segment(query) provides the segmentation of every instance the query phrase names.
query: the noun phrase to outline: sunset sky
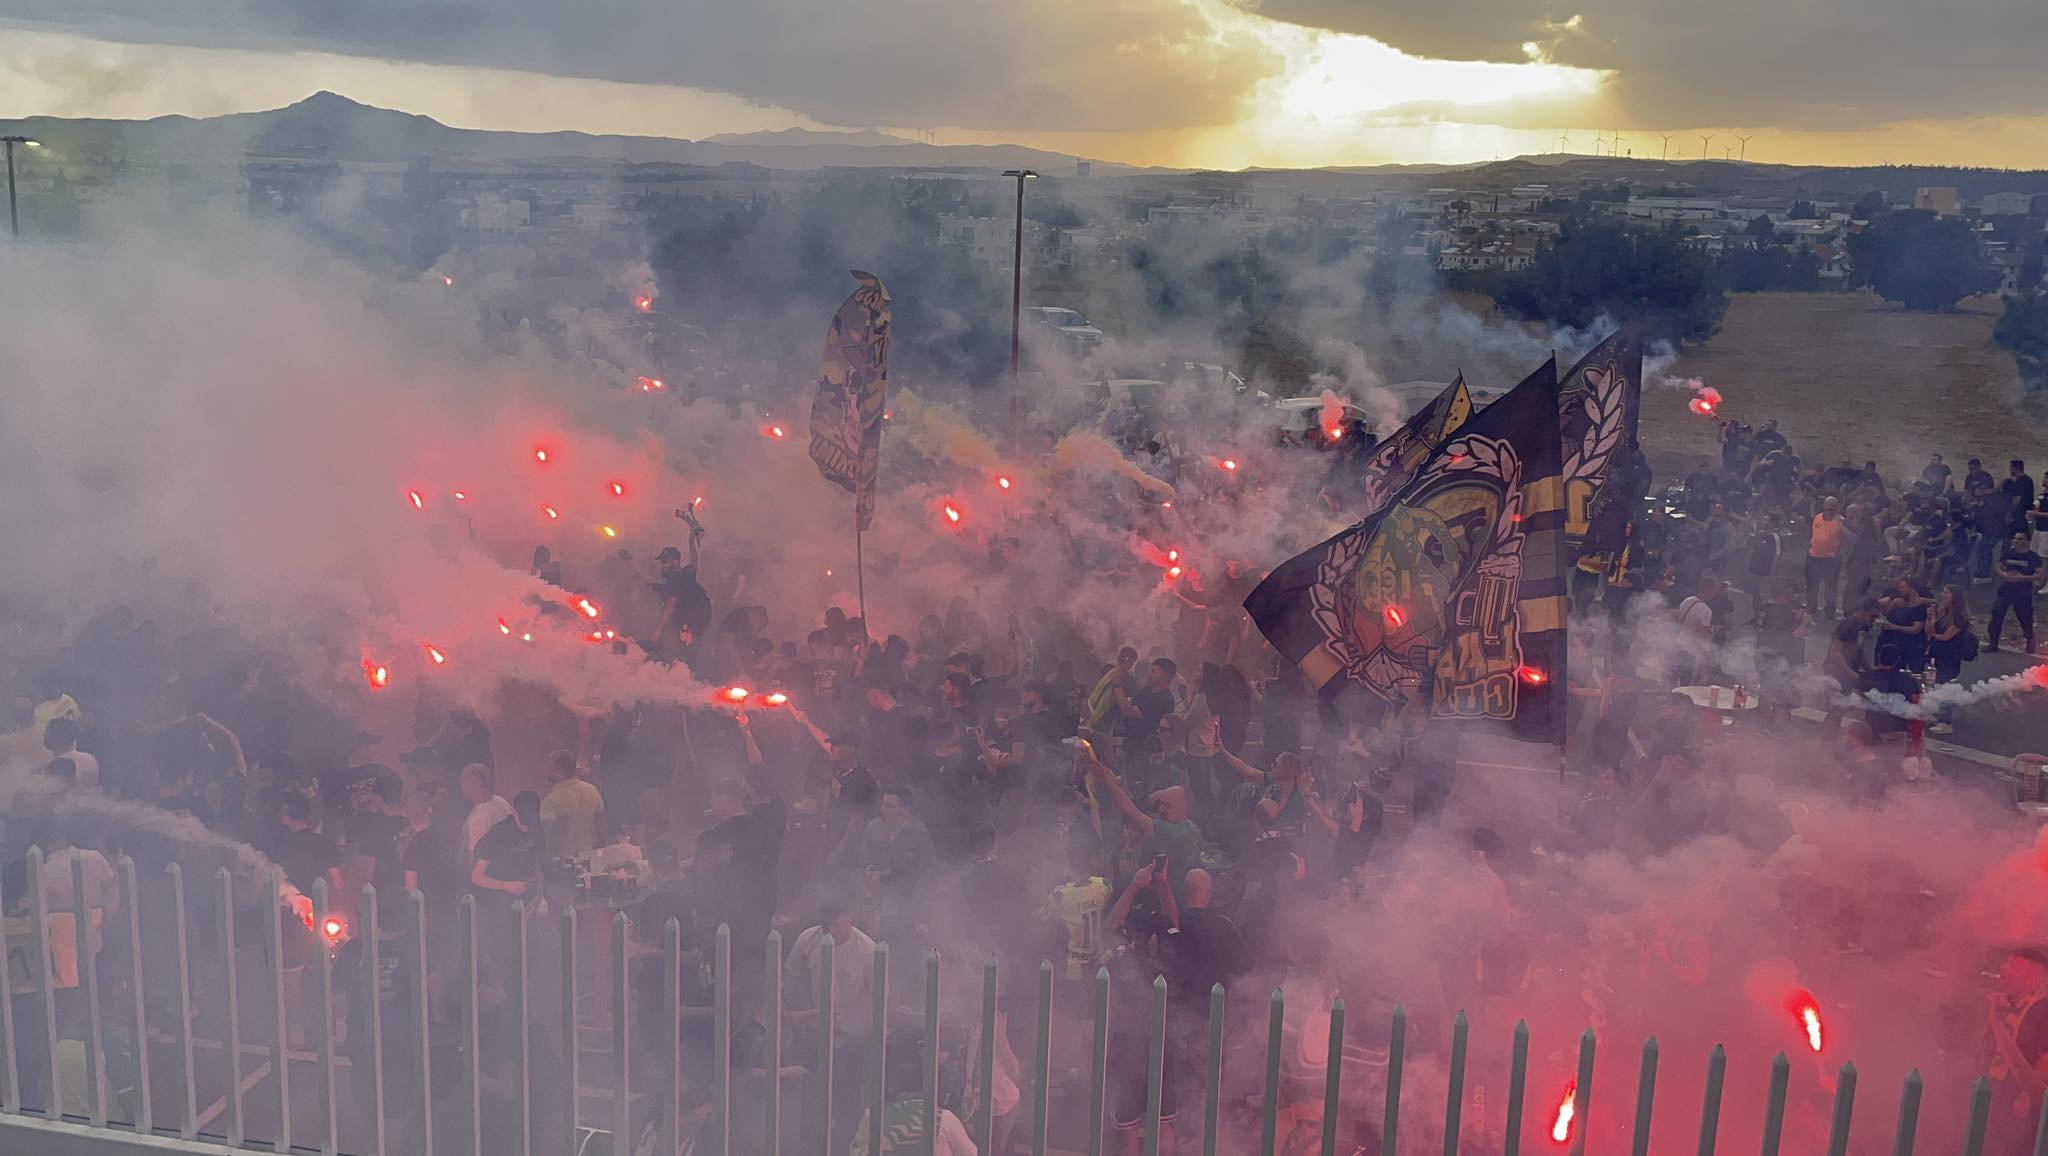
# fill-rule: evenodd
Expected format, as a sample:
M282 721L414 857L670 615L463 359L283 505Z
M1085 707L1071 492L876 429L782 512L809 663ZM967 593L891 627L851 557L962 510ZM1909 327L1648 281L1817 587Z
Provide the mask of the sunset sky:
M1514 0L960 0L471 0L0 0L0 117L206 115L281 106L323 89L465 127L610 132L686 137L798 126L933 132L941 142L1011 141L1132 163L1224 168L1469 161L1568 148L1588 154L1619 129L1625 153L1695 157L1745 146L1750 160L1823 163L1932 162L2038 168L2048 136L2048 74L2037 58L2048 37L2048 4L2038 0L1800 0L1561 0L1557 6Z

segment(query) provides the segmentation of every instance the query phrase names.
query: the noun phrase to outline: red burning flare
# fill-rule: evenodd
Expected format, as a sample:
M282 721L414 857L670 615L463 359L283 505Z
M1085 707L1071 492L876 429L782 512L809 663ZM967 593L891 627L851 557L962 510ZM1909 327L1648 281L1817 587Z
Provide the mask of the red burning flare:
M467 495L465 491L459 490L452 491L452 497L458 502L467 500Z
M1395 605L1390 604L1383 608L1382 617L1388 630L1399 630L1406 625L1407 619L1401 608Z
M951 501L942 505L942 513L949 523L958 525L962 519L962 513Z
M1556 1143L1564 1144L1569 1141L1573 1122L1576 1112L1576 1081L1574 1080L1567 1085L1557 1109L1555 1120L1551 1132L1551 1137Z
M1009 477L999 475L995 480L999 488L1007 491L1011 489L1013 484Z
M1688 407L1693 414L1714 417L1718 407L1722 400L1722 396L1718 390L1710 386L1694 384L1694 396L1688 401Z
M388 667L367 658L363 662L363 668L366 679L373 690L380 690L388 687L390 683L390 678Z
M423 509L423 498L420 492L416 490L407 490L407 497L416 509Z
M550 455L548 450L544 448L536 448L534 451L534 457L537 462L543 464L548 463Z
M1178 562L1180 558L1180 552L1175 548L1169 548L1166 555L1167 561L1170 563Z
M609 483L609 488L615 497L623 497L625 490L623 483L615 480Z
M1515 673L1520 680L1529 686L1540 686L1547 683L1549 676L1545 671L1525 664L1517 667Z
M1181 576L1183 572L1183 568L1178 565L1172 565L1166 571L1166 575L1169 580L1176 579Z
M549 505L543 505L541 509L545 516L551 520L559 519L559 513L555 508Z
M750 697L751 693L746 687L736 685L723 689L719 696L729 703L743 703Z
M586 597L578 597L574 604L576 608L589 618L595 619L600 616L600 608Z
M651 296L643 295L635 298L635 306L638 311L645 312L652 311L654 300Z
M778 424L770 424L763 428L763 436L771 439L778 440L785 438L786 434L785 428Z
M500 617L497 621L498 627L502 635L509 636L513 633L506 619Z
M638 387L644 392L661 392L666 390L665 382L661 379L640 374L637 378Z
M337 940L341 938L346 929L346 925L337 918L329 917L322 923L322 931L329 940Z
M1333 443L1342 439L1344 430L1342 426L1335 426L1327 425L1323 427L1323 431L1327 440Z
M447 660L445 654L431 644L422 642L422 645L429 659L436 665L444 665Z
M770 706L782 706L788 704L789 698L787 694L778 691L769 693L763 697L763 701Z
M1219 467L1226 472L1234 473L1240 468L1238 463L1235 459L1229 458L1224 458L1219 463Z
M1809 991L1800 990L1795 992L1787 999L1787 1007L1804 1034L1809 1049L1818 1055L1823 1049L1824 1044L1823 1023L1818 1003Z

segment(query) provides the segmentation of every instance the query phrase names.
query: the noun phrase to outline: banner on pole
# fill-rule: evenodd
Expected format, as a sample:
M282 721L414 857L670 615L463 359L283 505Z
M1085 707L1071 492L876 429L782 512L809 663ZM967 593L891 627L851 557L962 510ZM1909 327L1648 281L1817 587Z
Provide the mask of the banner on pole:
M811 413L809 454L824 478L855 494L856 527L863 532L871 526L879 464L879 451L886 400L891 298L880 279L859 269L851 271L861 285L848 296L833 317L825 339L820 377Z

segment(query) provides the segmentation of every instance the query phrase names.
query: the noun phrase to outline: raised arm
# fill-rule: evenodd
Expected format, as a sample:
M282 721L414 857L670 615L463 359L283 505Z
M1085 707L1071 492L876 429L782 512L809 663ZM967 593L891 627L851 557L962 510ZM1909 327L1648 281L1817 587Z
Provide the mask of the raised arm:
M1128 886L1120 893L1112 907L1105 925L1108 932L1112 934L1121 933L1127 921L1136 896L1153 884L1152 864L1148 861L1136 874Z
M219 737L226 745L235 773L244 778L247 774L247 764L239 739L232 730L203 713L195 713L194 720L211 734Z
M1249 764L1227 750L1219 749L1220 755L1226 762L1241 778L1255 785L1263 786L1267 780L1265 774L1255 767Z
M1089 774L1097 784L1099 790L1106 792L1115 806L1147 840L1153 837L1153 820L1135 802L1124 788L1100 761L1091 761Z
M750 721L745 711L736 713L735 720L743 740L748 764L752 767L760 767L764 765L764 760L751 728Z
M787 709L791 717L806 730L825 754L832 755L834 748L829 736L798 709L791 704Z

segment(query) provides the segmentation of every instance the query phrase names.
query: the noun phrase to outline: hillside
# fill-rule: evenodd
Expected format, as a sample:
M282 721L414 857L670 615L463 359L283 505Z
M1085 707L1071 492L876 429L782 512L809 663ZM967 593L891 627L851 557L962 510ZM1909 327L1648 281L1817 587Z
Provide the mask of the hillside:
M1804 457L1879 461L1887 476L1916 475L1931 451L1942 452L1958 471L1967 457L1980 456L2002 477L2004 460L2022 456L2035 468L2048 459L2048 435L2037 402L2019 404L2013 360L1989 337L2000 308L1993 299L1978 299L1949 314L1911 314L1866 294L1785 294L1735 295L1721 331L1704 346L1687 352L1670 372L1679 377L1696 377L1722 391L1724 416L1755 424L1772 418ZM1716 423L1688 412L1684 391L1648 387L1641 422L1642 441L1662 477L1682 476L1702 456L1719 461Z
M82 158L115 161L233 160L250 154L340 161L406 163L421 159L494 163L575 160L638 164L719 165L737 162L778 169L849 167L954 168L1034 168L1050 174L1072 173L1076 157L1013 145L933 145L874 132L842 133L801 130L720 136L705 141L574 132L518 133L454 128L424 116L369 106L323 91L285 108L199 119L173 115L143 121L46 117L0 120L0 133L25 135L43 141L50 149ZM1103 172L1126 167L1097 162Z

